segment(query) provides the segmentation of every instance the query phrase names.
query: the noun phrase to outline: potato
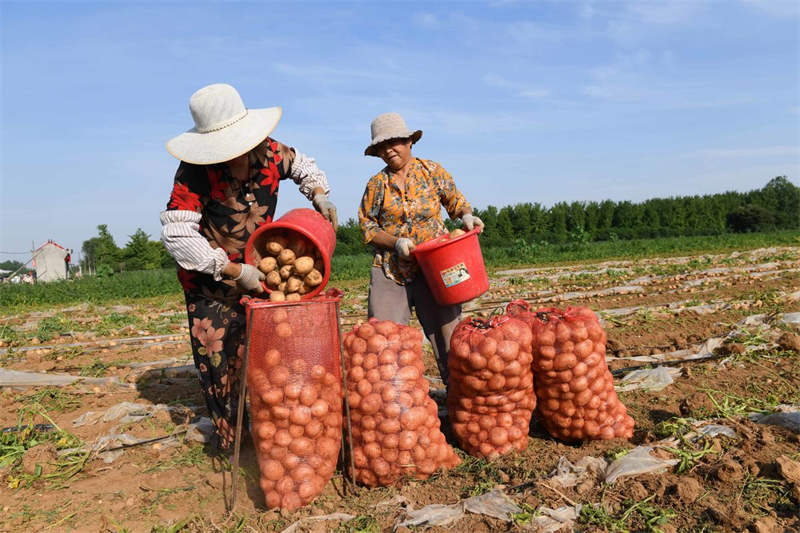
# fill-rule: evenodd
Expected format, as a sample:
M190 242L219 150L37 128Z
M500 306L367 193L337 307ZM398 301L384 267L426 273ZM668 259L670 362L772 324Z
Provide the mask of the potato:
M323 280L322 274L318 270L314 269L307 274L304 278L305 283L311 287L315 287L321 284Z
M287 264L280 267L279 272L280 277L284 280L288 280L292 275L293 270L293 266L291 264Z
M301 301L302 299L300 295L300 294L296 293L290 293L286 295L286 301L292 302Z
M270 301L275 302L282 302L286 301L286 297L284 293L280 291L275 290L270 293L270 298L269 296Z
M277 258L278 264L282 266L288 265L292 265L294 262L296 257L294 252L290 249L283 249L279 254Z
M456 229L451 232L450 231L449 238L452 239L458 237L465 234L466 233L464 230L460 229Z
M296 258L293 264L295 273L303 276L309 273L314 267L314 259L310 257L306 256Z
M286 291L286 285L287 285L286 281L283 281L279 283L277 287L277 290L284 293L285 295Z
M287 246L287 240L283 237L278 236L274 238L266 243L266 249L269 254L276 256L280 254L283 249Z
M281 282L281 278L280 273L274 270L266 274L266 282L268 286L272 288L276 288Z
M295 276L290 276L285 283L287 283L286 290L289 293L295 293L299 291L303 284L303 280Z
M267 274L276 269L277 263L276 259L273 257L265 257L259 262L258 267L259 270L264 273Z

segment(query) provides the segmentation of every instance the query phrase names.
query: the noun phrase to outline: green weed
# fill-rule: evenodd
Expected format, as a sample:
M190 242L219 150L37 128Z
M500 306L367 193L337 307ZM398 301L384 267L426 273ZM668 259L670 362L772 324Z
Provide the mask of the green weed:
M680 461L677 466L676 473L680 474L690 471L696 465L697 461L706 455L713 454L719 454L719 451L715 450L712 443L706 441L702 450L696 450L688 443L682 439L687 448L676 448L663 446L664 449L674 454Z
M379 523L375 518L367 515L361 515L342 523L335 529L335 533L379 533L381 530Z

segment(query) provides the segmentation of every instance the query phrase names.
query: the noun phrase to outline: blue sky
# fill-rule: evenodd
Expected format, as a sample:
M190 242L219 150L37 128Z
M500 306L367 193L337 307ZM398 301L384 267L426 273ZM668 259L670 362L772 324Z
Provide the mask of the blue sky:
M328 175L342 219L354 216L367 179L381 168L380 160L363 157L372 118L385 111L400 111L412 128L425 130L413 154L441 162L476 208L530 201L551 205L559 201L646 198L755 189L781 174L800 184L798 3L793 1L487 2L160 2L1 2L0 7L0 93L2 252L25 251L50 239L77 250L101 222L107 224L121 246L139 226L157 239L158 215L166 203L177 163L163 148L166 140L192 127L187 101L195 89L222 81L238 88L248 108L283 106L283 117L272 137L316 158ZM308 204L291 183L282 188L277 213ZM25 257L2 254L0 260Z

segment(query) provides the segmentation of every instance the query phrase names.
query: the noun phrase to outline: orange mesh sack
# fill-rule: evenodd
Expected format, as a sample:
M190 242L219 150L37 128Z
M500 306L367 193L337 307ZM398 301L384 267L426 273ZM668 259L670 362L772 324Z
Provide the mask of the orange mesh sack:
M461 447L471 455L490 457L506 453L513 449L524 451L527 446L530 420L536 405L531 368L531 329L524 323L508 316L497 316L489 320L466 319L457 326L452 336L448 362L450 373L450 388L448 398L448 407L453 431Z
M592 310L585 307L568 307L565 312L555 308L538 309L533 325L534 343L534 354L533 367L541 421L552 436L565 441L595 440L632 437L634 422L617 396L612 376L605 361L606 335Z
M357 326L344 337L345 360L347 371L347 387L352 429L352 449L356 481L370 487L396 485L404 477L426 479L439 469L455 467L460 461L440 430L437 405L429 396L429 382L423 377L424 367L422 360L422 335L418 330L389 321L378 321L373 318L367 323Z
M261 474L260 484L264 494L267 507L293 510L308 504L318 496L334 473L341 445L342 427L342 399L340 355L337 313L339 298L319 298L300 302L272 303L254 299L247 303L248 315L252 309L252 321L247 379L252 423L252 433Z

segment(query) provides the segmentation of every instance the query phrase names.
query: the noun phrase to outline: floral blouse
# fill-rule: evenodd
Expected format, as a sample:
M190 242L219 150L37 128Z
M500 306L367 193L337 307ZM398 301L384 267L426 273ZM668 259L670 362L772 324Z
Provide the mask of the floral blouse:
M454 219L465 208L470 207L463 194L456 188L453 178L439 163L415 158L414 164L406 178L404 191L399 188L390 170L386 167L368 181L358 214L365 245L370 243L381 230L393 236L410 238L416 245L443 235L446 231L441 215L441 207ZM394 249L374 247L374 257L373 266L381 267L386 276L399 284L404 285L413 281L420 269L415 260L407 261L400 258Z
M222 249L230 261L243 262L246 242L257 228L271 221L276 209L280 181L290 177L295 156L293 149L268 138L249 153L250 179L244 182L234 179L226 163L204 166L181 162L176 174L173 187L166 211L186 211L202 214L199 218L199 232L214 250ZM178 276L185 292L222 300L238 300L242 293L234 280L221 278L210 273L185 269L178 266Z

